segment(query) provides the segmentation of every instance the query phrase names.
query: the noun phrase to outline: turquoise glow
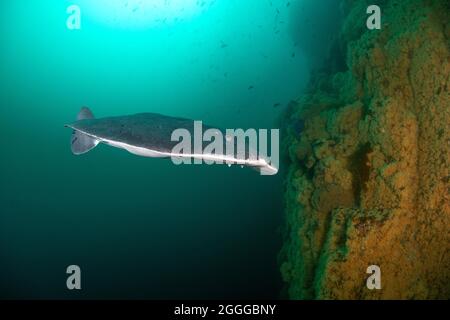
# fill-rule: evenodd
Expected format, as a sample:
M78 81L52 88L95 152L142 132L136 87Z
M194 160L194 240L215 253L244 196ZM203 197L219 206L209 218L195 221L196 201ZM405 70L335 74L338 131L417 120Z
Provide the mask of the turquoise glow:
M94 1L90 0L81 0L78 2L85 17L89 18L93 21L102 23L114 28L133 29L146 29L150 28L161 27L185 20L191 19L210 7L214 2L214 0L98 0Z
M288 34L289 10L295 6L286 7L286 0L216 0L185 13L189 0L172 12L162 9L141 22L138 17L127 20L124 12L116 12L119 0L15 0L0 2L0 130L1 134L0 181L0 290L0 299L82 299L170 299L228 299L277 299L279 270L275 259L279 250L277 229L283 212L282 175L263 178L256 172L238 167L204 166L176 166L169 160L137 157L117 149L100 146L83 157L72 156L70 149L70 132L63 124L73 122L82 105L89 106L97 118L149 112L199 120L219 128L278 128L277 120L292 99L296 98L306 85L308 64L301 51L300 43L297 47ZM82 272L82 292L67 291L65 270L70 263L80 265ZM75 4L81 9L81 30L68 30L66 8ZM172 18L167 24L153 22L166 12Z

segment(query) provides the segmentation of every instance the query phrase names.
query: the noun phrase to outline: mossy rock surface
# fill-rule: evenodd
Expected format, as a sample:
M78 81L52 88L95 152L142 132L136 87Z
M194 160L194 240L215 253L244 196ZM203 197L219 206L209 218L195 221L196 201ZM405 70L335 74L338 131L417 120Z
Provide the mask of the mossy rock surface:
M290 167L286 180L286 213L285 242L279 259L288 297L294 299L444 299L450 298L450 131L450 17L449 2L445 0L387 0L380 3L383 13L382 30L370 31L365 28L364 14L369 2L346 0L342 6L346 15L341 28L338 46L346 56L346 70L330 67L312 77L310 90L289 109L288 126L301 121L302 131L288 130L285 142L288 146ZM382 273L382 290L368 290L366 286L366 268L371 265L379 265Z

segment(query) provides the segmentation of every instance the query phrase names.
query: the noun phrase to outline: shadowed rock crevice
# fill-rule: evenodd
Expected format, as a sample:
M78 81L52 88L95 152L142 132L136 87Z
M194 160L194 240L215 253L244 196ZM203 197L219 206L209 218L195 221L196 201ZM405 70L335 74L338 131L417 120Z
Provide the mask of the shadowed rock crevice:
M361 206L361 193L366 192L367 188L366 184L367 184L370 174L369 155L372 151L369 143L366 143L357 149L357 150L350 158L348 169L352 172L353 176L353 186L354 196L357 204Z

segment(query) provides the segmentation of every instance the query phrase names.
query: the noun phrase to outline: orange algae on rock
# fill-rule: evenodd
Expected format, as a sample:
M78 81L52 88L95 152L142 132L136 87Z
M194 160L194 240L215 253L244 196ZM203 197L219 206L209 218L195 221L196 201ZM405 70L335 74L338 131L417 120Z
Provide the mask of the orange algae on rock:
M450 6L447 0L398 0L382 1L383 13L383 25L381 30L369 30L365 28L365 11L370 2L346 0L343 6L347 14L339 37L340 47L346 57L345 68L332 68L326 73L317 74L312 81L310 90L288 112L288 123L304 122L302 133L287 128L284 149L289 156L289 171L286 178L286 223L284 233L284 245L280 254L281 273L286 284L286 296L295 299L421 299L450 298L450 37ZM367 269L371 264L381 267L382 290L370 290L366 287Z

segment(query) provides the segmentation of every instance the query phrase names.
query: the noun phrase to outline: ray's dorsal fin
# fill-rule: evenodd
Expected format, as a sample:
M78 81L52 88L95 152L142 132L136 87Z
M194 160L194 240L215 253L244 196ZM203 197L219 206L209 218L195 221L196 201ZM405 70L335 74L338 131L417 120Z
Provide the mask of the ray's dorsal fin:
M76 155L80 155L88 152L97 146L99 141L79 131L74 130L71 137L71 147L72 153ZM94 119L94 116L90 109L86 107L82 107L77 116L77 121L89 119Z
M78 114L76 119L77 121L82 120L89 119L93 119L95 118L92 112L89 108L84 106L85 107L82 107Z

